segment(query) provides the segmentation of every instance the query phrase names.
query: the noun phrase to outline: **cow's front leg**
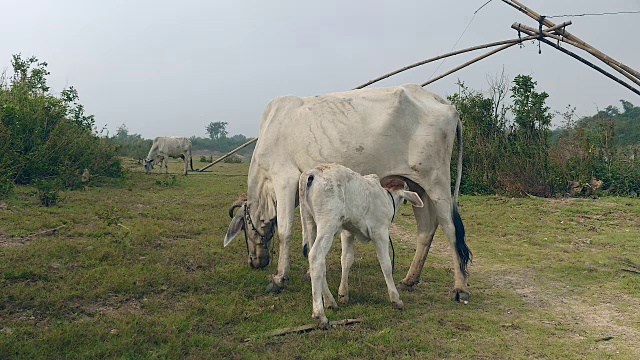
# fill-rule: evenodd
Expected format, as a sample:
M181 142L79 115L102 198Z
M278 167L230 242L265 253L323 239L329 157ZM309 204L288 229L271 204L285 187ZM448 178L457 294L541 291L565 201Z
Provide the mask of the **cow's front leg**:
M295 181L288 185L276 190L277 212L278 235L280 243L278 256L277 273L271 276L271 280L266 289L267 292L280 292L284 287L284 282L289 279L290 263L290 248L292 235L295 206L295 200L297 188L297 184L300 174L296 176L288 176Z

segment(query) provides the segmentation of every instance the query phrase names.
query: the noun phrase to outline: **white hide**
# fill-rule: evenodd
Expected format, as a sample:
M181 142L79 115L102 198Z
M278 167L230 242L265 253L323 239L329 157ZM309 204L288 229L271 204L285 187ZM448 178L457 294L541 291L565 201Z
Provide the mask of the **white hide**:
M154 166L159 163L161 167L164 160L165 171L168 175L168 157L184 159L184 175L187 175L188 165L189 161L191 164L191 170L193 170L192 158L191 157L192 144L189 138L175 136L177 137L156 137L153 142L152 146L144 162L145 173L149 173Z
M312 286L313 310L312 317L318 319L320 327L328 327L328 320L324 313L323 302L328 307L338 307L328 287L326 279L326 256L337 233L342 231L342 276L339 292L339 299L343 302L348 301L348 274L354 258L353 249L354 236L364 241L373 240L388 290L389 297L394 307L400 309L404 307L392 278L392 265L388 250L389 242L389 234L388 230L395 213L403 200L409 201L417 207L423 207L421 199L415 192L405 191L403 186L386 189L381 186L377 175L362 176L343 166L336 164L322 164L303 173L299 181L299 198L303 235L303 248L310 246L309 257L309 267Z
M441 225L452 249L455 249L457 229L453 221L457 212L451 193L450 159L457 132L461 132L461 122L456 109L445 100L415 84L394 87L364 89L307 97L288 96L276 98L267 105L260 124L259 136L249 168L247 198L248 218L253 219L256 229L262 232L270 221L276 217L279 237L278 269L268 289L280 289L289 275L290 247L298 183L301 173L321 163L339 163L361 174L376 174L381 179L396 177L406 180L411 190L417 192L427 206L414 209L418 230L417 250L411 266L402 284L409 287L418 282L436 227ZM465 269L466 263L453 251L454 291L458 294L468 294ZM456 201L461 175L461 161L459 161L454 197ZM249 245L258 238L253 231L249 231ZM461 138L458 134L459 157L462 157ZM464 236L458 236L458 243L464 245ZM461 222L458 234L463 234Z

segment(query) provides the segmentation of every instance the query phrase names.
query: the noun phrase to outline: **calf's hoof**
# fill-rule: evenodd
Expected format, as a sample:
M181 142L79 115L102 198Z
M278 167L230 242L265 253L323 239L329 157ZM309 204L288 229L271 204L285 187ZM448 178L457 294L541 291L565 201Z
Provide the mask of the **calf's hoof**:
M392 302L392 307L397 310L403 310L404 308L404 304L402 300L398 300L397 302Z
M414 290L413 286L418 283L417 282L411 282L411 283L403 281L399 282L396 286L397 289L402 291L406 291L410 292Z
M273 281L270 281L266 288L266 292L279 293L283 288L284 290L284 284L278 285L280 284L278 284L272 280Z
M468 291L462 290L453 290L454 296L453 294L452 300L458 302L465 304L468 304L470 295Z

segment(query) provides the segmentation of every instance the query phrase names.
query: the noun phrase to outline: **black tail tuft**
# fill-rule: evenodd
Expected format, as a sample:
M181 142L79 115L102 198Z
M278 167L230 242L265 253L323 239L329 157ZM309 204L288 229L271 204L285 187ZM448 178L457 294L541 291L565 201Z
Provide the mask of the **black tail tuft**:
M467 266L472 258L472 254L465 242L465 229L457 208L457 204L454 204L453 211L453 221L455 229L456 241L456 252L460 260L460 269L465 276L467 275Z

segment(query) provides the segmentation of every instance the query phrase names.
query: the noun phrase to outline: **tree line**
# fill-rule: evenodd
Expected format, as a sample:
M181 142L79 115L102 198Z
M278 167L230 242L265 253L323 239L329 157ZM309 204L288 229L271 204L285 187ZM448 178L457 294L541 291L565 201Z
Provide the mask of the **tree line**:
M550 127L554 114L546 104L549 95L536 89L537 84L531 76L519 75L509 82L503 75L490 80L489 91L483 92L471 89L459 81L459 91L448 98L460 113L463 124L463 175L461 191L466 194L483 194L555 196L567 193L574 195L578 183L577 195L589 193L595 181L600 191L615 195L636 195L640 188L640 165L638 155L640 144L640 107L621 99L621 108L609 106L593 115L577 119L570 105L563 113L555 113L563 118L563 126L552 131ZM153 141L138 134L131 134L124 123L112 137L96 129L94 116L86 114L77 92L72 86L54 95L47 84L47 64L34 57L25 58L18 54L12 57L12 72L0 74L0 198L6 197L17 183L36 185L42 202L51 203L59 189L75 189L83 186L83 173L100 178L118 178L125 175L120 157L142 159L146 157ZM242 134L228 137L227 122L210 122L204 129L208 137L191 137L194 152L203 151L226 153L250 140ZM239 154L251 156L253 145L242 150ZM456 165L457 154L453 155L452 170Z
M640 164L637 154L640 143L640 109L621 99L622 111L612 105L592 116L576 119L575 109L568 106L565 112L558 113L563 119L562 127L553 131L549 130L553 114L546 104L549 94L536 90L536 83L531 76L517 75L510 84L503 75L490 80L490 90L485 93L470 89L460 82L458 92L447 98L458 108L463 124L463 177L460 192L468 194L498 194L514 196L531 195L541 196L578 195L594 195L594 191L617 195L636 195L640 187ZM507 105L508 98L512 101Z

